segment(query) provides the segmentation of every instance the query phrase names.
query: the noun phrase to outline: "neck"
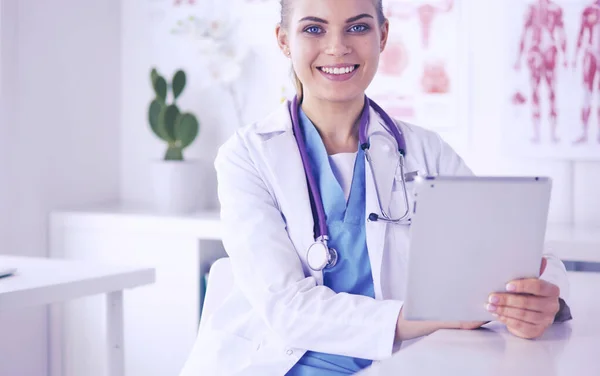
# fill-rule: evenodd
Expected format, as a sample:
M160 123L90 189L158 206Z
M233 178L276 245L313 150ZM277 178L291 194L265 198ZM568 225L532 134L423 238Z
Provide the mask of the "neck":
M329 155L340 153L353 152L357 152L358 142L358 136L359 120L363 110L364 104L364 97L362 96L347 102L333 102L319 99L309 95L305 95L302 102L302 109L317 129L323 141Z

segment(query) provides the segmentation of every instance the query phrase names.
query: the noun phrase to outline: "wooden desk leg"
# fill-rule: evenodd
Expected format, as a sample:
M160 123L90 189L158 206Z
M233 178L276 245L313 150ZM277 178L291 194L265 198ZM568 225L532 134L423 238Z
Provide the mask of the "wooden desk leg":
M107 300L106 304L107 312L107 351L108 373L109 376L124 376L124 345L123 322L123 291L117 291L115 292L107 293Z

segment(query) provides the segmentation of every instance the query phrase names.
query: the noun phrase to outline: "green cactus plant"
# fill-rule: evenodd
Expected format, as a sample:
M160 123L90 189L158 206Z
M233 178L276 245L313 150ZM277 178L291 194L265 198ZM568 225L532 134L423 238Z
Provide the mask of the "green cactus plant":
M174 75L170 84L155 68L153 68L150 75L152 86L155 93L155 98L150 102L148 113L149 122L152 130L158 138L167 143L167 150L163 160L172 160L181 161L184 159L183 154L184 149L191 145L199 133L199 124L197 119L192 113L182 113L177 106L176 101L184 90L186 83L186 75L182 70L178 70ZM168 103L168 97L169 91L171 92L172 102Z

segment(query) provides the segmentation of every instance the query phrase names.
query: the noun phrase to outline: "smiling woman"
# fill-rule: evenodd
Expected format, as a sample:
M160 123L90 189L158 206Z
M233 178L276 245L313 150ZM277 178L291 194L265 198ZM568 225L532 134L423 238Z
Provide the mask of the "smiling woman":
M473 329L483 323L406 321L402 313L406 282L411 206L414 196L411 173L419 175L473 175L462 159L437 133L393 119L365 94L378 69L381 52L385 49L390 28L379 0L282 0L281 23L275 28L279 48L291 62L298 86L296 98L283 104L269 116L237 131L220 149L215 162L221 211L222 237L235 281L233 292L225 294L225 302L203 321L193 353L181 376L204 374L251 374L300 376L353 374L391 355L403 341L444 329ZM538 336L550 325L558 306L557 285L567 285L565 268L559 260L548 255L545 277L556 282L557 286L537 278L525 281L539 291L553 291L547 296L531 296L521 300L489 300L488 310L494 309L514 334L530 338ZM504 297L515 298L510 290Z
M354 124L362 108L364 93L376 74L381 53L384 49L387 41L389 25L384 15L381 0L357 1L281 0L281 23L275 28L279 46L292 63L298 98L302 101L302 109L317 126L322 134L328 134L324 141L329 153L352 151L355 147ZM327 113L334 114L334 119L322 119L317 108L324 104L328 107ZM336 125L333 129L325 125L329 123Z
M308 4L294 4L295 0L281 0L281 21L280 23L283 33L278 29L278 38L281 44L285 44L287 35L291 32L291 28L294 23L299 23L305 28L300 32L316 36L325 32L325 27L330 25L326 19L314 16L308 16L304 17L298 22L292 18L293 11L295 6L308 6L313 9L312 5ZM363 13L354 16L347 19L343 26L347 28L349 33L363 35L372 30L373 15L369 13ZM383 12L382 0L372 0L375 7L375 16L379 25L383 27L387 21ZM301 97L303 93L303 85L302 80L298 77L296 67L294 65L293 74L298 94ZM324 67L326 72L332 74L331 70L335 69L335 67ZM359 68L359 64L354 64L352 70ZM360 21L363 20L363 24L353 25L355 23ZM387 27L385 31L384 37L387 37ZM340 4L342 10L345 4ZM291 51L287 51L291 56Z

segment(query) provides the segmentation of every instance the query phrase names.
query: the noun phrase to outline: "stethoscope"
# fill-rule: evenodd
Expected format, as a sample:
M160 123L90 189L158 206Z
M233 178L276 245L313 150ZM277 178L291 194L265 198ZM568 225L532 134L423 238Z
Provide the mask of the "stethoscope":
M368 220L374 222L379 221L394 224L402 224L409 223L409 201L404 170L405 153L406 147L404 138L395 123L384 110L373 101L365 96L365 103L359 124L359 141L360 147L364 152L373 180L379 208L381 214L370 213ZM370 110L371 106L384 120L384 126L393 136L398 147L401 183L404 194L405 212L401 217L395 218L391 217L382 206L379 189L372 165L372 159L370 153L370 143L367 136L367 129L370 119ZM300 127L298 97L293 98L290 110L293 130L299 150L308 183L309 193L314 212L316 212L315 241L308 249L306 256L308 266L315 271L321 271L325 268L330 268L335 266L338 260L338 254L335 249L328 247L328 235L325 212L316 180L311 167L307 149Z

